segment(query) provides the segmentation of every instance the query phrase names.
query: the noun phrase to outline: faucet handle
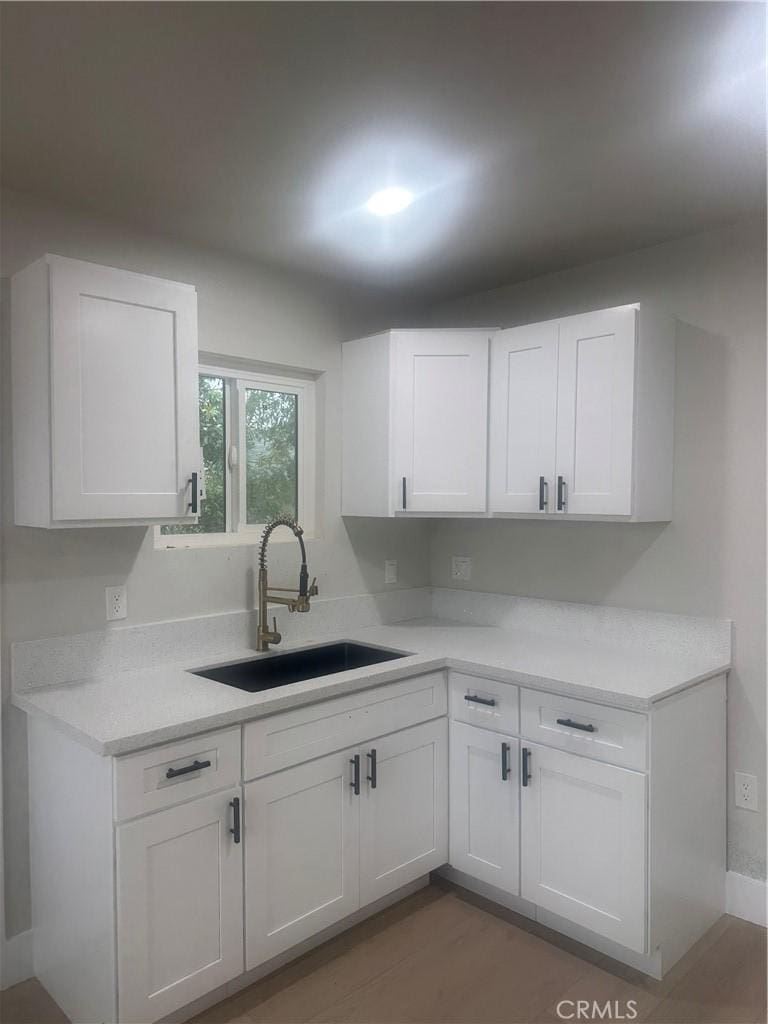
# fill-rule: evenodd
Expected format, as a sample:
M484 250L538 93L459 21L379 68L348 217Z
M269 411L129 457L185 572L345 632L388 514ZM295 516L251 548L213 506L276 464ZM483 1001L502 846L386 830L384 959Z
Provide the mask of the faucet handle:
M309 588L307 596L309 597L318 595L317 578L313 577L312 583Z

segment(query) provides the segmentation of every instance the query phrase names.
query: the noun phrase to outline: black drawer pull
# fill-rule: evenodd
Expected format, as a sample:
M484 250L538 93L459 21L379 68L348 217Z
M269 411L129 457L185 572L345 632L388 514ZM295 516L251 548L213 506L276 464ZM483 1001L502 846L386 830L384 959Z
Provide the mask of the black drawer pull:
M353 776L350 785L353 790L355 796L360 796L360 755L356 754L353 758L351 758L349 763L353 766Z
M495 699L490 699L468 694L464 696L464 701L479 704L486 706L494 707L496 703Z
M592 733L596 731L595 726L591 724L583 724L575 721L569 718L558 718L556 721L557 724L583 731Z
M527 748L522 748L522 766L521 781L523 787L528 787L531 776L529 769L531 751Z
M177 769L169 768L166 773L166 778L171 779L204 769L211 766L211 760L200 761L196 759L192 764Z
M510 775L510 766L509 762L510 744L503 742L501 745L501 775L502 781L507 781Z
M370 765L370 774L366 776L367 780L370 784L371 789L377 789L377 753L375 748L371 748L367 755Z
M229 830L233 837L235 844L239 844L241 840L241 826L240 803L240 797L234 797L230 804L233 809L233 827Z

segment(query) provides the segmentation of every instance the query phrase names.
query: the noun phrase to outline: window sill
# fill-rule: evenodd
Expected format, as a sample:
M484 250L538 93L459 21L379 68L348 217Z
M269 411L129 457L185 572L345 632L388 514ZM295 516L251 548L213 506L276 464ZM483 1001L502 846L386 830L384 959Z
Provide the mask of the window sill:
M162 535L158 525L154 530L154 550L178 550L224 548L259 545L264 527L254 527L246 533L189 534ZM274 533L270 539L270 545L277 543L295 543L295 538L290 532L281 530ZM304 532L304 540L309 541L317 539L313 532Z

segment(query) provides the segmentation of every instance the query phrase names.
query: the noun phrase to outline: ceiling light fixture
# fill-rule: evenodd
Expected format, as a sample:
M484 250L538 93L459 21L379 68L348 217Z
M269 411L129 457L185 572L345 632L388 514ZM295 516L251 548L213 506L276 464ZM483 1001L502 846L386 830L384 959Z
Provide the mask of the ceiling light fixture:
M410 206L414 198L413 194L408 190L397 187L389 187L373 193L366 204L366 209L371 213L380 217L389 216L400 212Z

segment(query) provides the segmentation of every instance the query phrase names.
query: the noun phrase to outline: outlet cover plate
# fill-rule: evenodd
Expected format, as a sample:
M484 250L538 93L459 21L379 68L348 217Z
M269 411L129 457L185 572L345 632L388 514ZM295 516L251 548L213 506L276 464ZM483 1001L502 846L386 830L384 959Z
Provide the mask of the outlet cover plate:
M758 811L757 777L746 773L739 772L735 772L734 777L734 795L736 807L755 812Z
M451 563L451 580L467 582L471 580L471 572L472 562L471 558L462 556L452 556Z
M385 560L384 565L384 580L385 584L395 584L398 580L398 564L396 560Z
M106 617L107 621L113 621L127 618L127 587L123 585L105 588L106 608Z

